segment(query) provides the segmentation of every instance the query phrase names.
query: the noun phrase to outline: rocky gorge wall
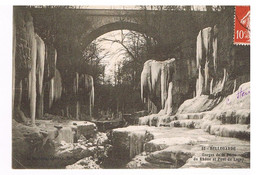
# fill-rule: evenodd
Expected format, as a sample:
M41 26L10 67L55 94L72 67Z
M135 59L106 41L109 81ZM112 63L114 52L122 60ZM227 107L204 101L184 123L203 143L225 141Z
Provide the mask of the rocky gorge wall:
M57 61L59 57L53 40L52 36L46 36L42 34L48 32L47 30L41 33L35 28L34 24L34 20L29 8L25 7L14 7L13 50L13 117L18 121L28 123L28 122L35 123L35 118L45 118L45 113L68 116L66 117L72 116L79 119L80 114L79 107L79 101L84 102L84 110L86 107L91 117L94 104L94 84L92 76L85 74L79 74L75 72L69 82L65 82L61 75L60 71L57 67ZM69 110L68 108L73 100L78 101ZM26 118L31 117L31 121ZM83 117L80 119L87 119Z
M21 120L24 120L24 115L21 110L21 106L23 90L23 85L26 80L27 86L27 93L28 95L30 108L29 113L33 123L35 118L36 112L36 92L41 93L42 87L42 72L44 71L43 60L45 56L44 53L44 48L42 44L42 40L34 33L33 19L31 15L27 12L22 10L23 9L18 9L16 12L14 17L16 22L15 27L16 29L14 34L16 39L15 54L15 59L13 64L15 65L14 70L15 74L13 76L15 79L14 105L13 107L15 114L20 115ZM38 85L38 89L36 89L36 78L37 74L39 76ZM36 65L37 60L39 64Z
M209 27L200 30L197 36L196 51L196 69L197 74L196 83L196 95L193 100L188 105L188 100L178 109L177 113L190 113L195 112L193 106L197 104L201 103L201 105L197 106L197 112L208 111L212 109L225 99L229 95L234 94L242 84L250 81L250 46L234 45L233 42L233 25L234 21L233 16L231 11L219 24ZM183 106L186 106L186 110L183 110ZM204 99L204 103L200 100ZM207 105L204 104L208 101Z
M57 68L57 59L59 54L55 48L55 45L50 38L42 37L36 32L33 19L29 9L22 7L14 7L14 9L13 50L13 114L14 119L20 122L29 123L27 122L35 123L35 118L44 118L45 113L57 114L61 115L66 113L67 109L66 108L70 103L64 105L59 101L66 99L66 93L69 88L65 86L60 72ZM84 102L87 101L87 106L90 112L90 117L94 102L94 84L92 76L85 74L80 75L80 81L75 82L74 78L77 78L77 72L73 78L69 83L71 88L71 95L74 97L68 100L75 99L80 100ZM74 104L75 111L72 116L79 119L79 113L77 104ZM73 93L72 91L77 87L77 90ZM27 117L31 117L31 121L30 121ZM84 99L79 97L86 96Z
M17 121L25 121L27 120L25 116L31 116L31 122L34 123L35 117L42 117L44 113L44 95L46 84L53 82L55 80L56 85L52 85L50 89L50 94L56 93L56 98L60 98L61 94L61 79L59 78L59 74L58 70L55 70L56 59L55 50L52 45L46 45L42 38L37 34L35 33L34 29L33 18L30 13L26 10L22 8L14 8L14 18L15 24L14 37L16 40L14 47L14 54L13 52L15 58L13 64L15 65L13 71L14 87L15 91L13 93L14 99L13 105L13 110L14 116ZM54 99L51 94L50 101L50 105ZM55 92L51 90L55 88Z
M148 107L148 112L156 114L157 113L164 115L171 115L177 112L180 105L186 100L192 98L198 98L202 96L209 100L213 100L214 102L213 106L209 108L205 107L201 109L209 110L216 106L225 97L235 92L239 87L242 84L250 81L250 46L234 45L233 42L233 25L234 21L233 16L234 12L232 8L227 8L215 23L215 25L199 30L197 35L195 45L190 47L185 47L186 41L181 44L179 56L175 58L175 61L170 61L171 59L161 63L151 60L147 61L144 65L143 71L141 77L141 98L148 98L148 105L149 107L151 102L156 106L156 110L152 110ZM166 64L171 71L165 72L162 67L158 66L160 64ZM196 47L193 57L190 56L192 52L192 47ZM171 77L166 81L161 81L163 77ZM151 64L158 64L156 68ZM187 55L187 59L183 57ZM157 78L153 78L155 74ZM157 83L157 87L153 85ZM161 102L161 106L157 104ZM163 105L167 102L166 106Z

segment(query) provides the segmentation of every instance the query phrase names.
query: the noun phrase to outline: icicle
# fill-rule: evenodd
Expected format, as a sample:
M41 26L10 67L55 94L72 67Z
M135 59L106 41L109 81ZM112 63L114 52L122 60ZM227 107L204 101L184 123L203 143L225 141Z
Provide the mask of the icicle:
M152 90L152 94L156 94L157 96L158 86L159 88L161 87L157 84L160 83L159 80L161 73L161 69L162 65L156 61L153 60L151 63L151 80Z
M79 75L76 71L73 85L73 90L75 95L78 95L78 91L79 81Z
M161 100L161 108L163 109L167 100L168 94L168 88L169 84L172 80L173 73L176 72L175 67L175 59L174 58L165 61L161 61L149 60L145 62L143 70L141 74L141 97L143 101L144 102L145 102L145 98L148 98L148 109L149 112L153 111L154 112L158 110L160 110L157 105L155 106L153 101L151 101L155 98L160 98Z
M137 133L130 133L128 137L129 137L129 141L130 159L131 159L142 152L143 150L144 140L145 138L143 134L141 133L135 132Z
M29 79L28 96L30 100L30 108L31 124L34 125L35 123L36 104L36 69L37 51L37 45L35 37L34 29L33 25L33 21L31 16L28 12L27 16L27 20L25 24L26 28L26 30L25 34L29 49L31 50L29 56L30 57L29 60L31 60L30 65L27 66L30 67L29 75ZM29 65L29 62L28 63Z
M151 67L150 62L151 64L152 60L149 60L145 62L144 65L141 75L141 98L143 102L147 102L146 101L148 97L147 93L151 92L152 87L151 86Z
M55 69L54 85L54 100L57 100L61 98L62 92L62 81L60 73L58 70L59 69Z
M32 42L31 55L31 70L29 75L30 75L29 79L31 83L30 84L30 105L31 123L33 125L35 125L35 121L36 105L36 63L37 49L36 40L33 36Z
M201 58L204 59L208 60L210 55L211 50L210 50L212 46L211 40L212 38L212 32L211 34L212 29L213 28L209 27L202 30L202 40L206 55L205 54L205 58Z
M202 84L203 84L202 82L204 81L202 75L203 77L201 68L202 58L202 52L203 54L202 45L202 37L201 33L203 32L200 31L197 37L196 53L197 67L199 73L198 78L196 84L196 95L199 96L202 94L202 87L203 89Z
M31 71L30 69L28 76L28 100L31 100L31 96L32 84L32 78Z
M173 92L172 94L173 88L173 82L170 82L169 84L168 91L167 104L168 106L166 111L165 111L167 115L170 115L173 111Z
M85 74L83 75L85 79L84 83L85 87L84 88L86 91L86 93L89 98L89 108L91 118L92 116L92 110L94 106L94 84L93 77L89 75Z
M90 115L92 118L92 110L94 106L94 83L93 78L94 77L90 76L91 82L91 87L90 98L89 96L90 100Z
M42 39L36 34L35 33L35 37L37 44L37 65L36 69L38 77L37 77L39 85L38 83L38 92L41 96L42 92L43 82L44 69L45 55L45 45Z
M49 108L51 108L53 104L53 102L54 102L60 99L62 94L62 81L61 76L58 70L56 68L55 70L55 75L50 81L50 85L49 102Z
M217 72L217 67L218 69L217 65L218 63L217 56L217 41L218 43L217 38L214 38L213 41L213 57L214 69L215 75Z
M80 114L80 103L77 99L76 104L76 120L80 120L80 116L79 118Z
M170 81L172 81L173 72L176 72L174 71L175 65L174 67L175 63L175 59L173 57L172 59L161 62L162 66L161 71L161 100L162 110L165 106L166 100L167 100L168 88Z
M45 45L42 39L36 34L35 33L35 37L37 44L37 59L36 66L37 84L37 88L38 86L37 93L37 110L36 108L37 113L37 117L41 117L43 116L44 108L43 103L44 105L43 98L43 81L44 75L45 57Z
M225 89L224 88L224 86L227 80L228 76L226 69L224 67L223 73L223 77L221 86L221 90Z
M58 50L54 49L54 65L56 69L57 59L57 51Z
M35 82L32 82L34 79L32 80L34 77L36 73L36 69L37 51L37 44L35 38L34 28L33 26L32 17L28 14L27 13L28 21L24 24L26 24L26 39L28 42L28 47L29 47L31 51L30 50L29 60L31 60L30 64L29 62L28 62L30 69L28 77L29 81L28 94L28 98L31 102L32 95L33 93L32 91L33 85L31 85ZM32 72L34 72L34 75L32 75ZM35 81L36 81L36 77L35 76ZM35 65L35 69L34 67ZM36 84L36 82L34 83Z
M162 109L164 108L167 97L167 85L168 81L167 83L168 74L167 67L168 69L167 65L168 66L167 64L163 64L161 70L161 103Z
M204 76L205 78L204 81L205 79L204 86L205 84L204 89L203 91L205 95L206 93L208 95L210 90L209 86L209 82L210 78L209 73L210 69L209 71L209 62L210 61L206 60L204 71Z
M45 73L44 77L45 81L49 81L50 79L54 77L55 73L57 58L57 53L56 49L54 49L52 45L46 45L46 50L45 48L46 52L45 53L46 57L45 64L46 66Z
M197 54L196 52L197 68L199 73L197 82L196 91L196 95L199 96L203 94L209 94L213 93L214 85L215 81L213 79L213 75L216 74L217 68L217 30L215 26L213 31L212 27L208 27L199 32L198 36L197 37Z
M199 33L197 37L196 53L197 67L198 69L201 64L202 56L203 49L202 51L202 38L201 31L199 31Z
M59 81L57 77L59 77L60 77L59 71L57 70L56 69L57 55L57 51L52 46L48 45L47 47L47 51L46 55L47 59L46 60L47 68L46 72L47 71L45 75L47 79L50 83L49 90L49 109L51 108L54 101L56 97L55 93L55 79L56 79L56 81ZM58 94L61 93L60 91ZM57 78L53 78L55 77ZM59 75L56 75L57 74Z
M145 101L144 93L145 87L147 87L147 77L145 72L144 71L145 68L143 68L143 70L141 74L141 99L144 103Z
M54 79L53 77L50 81L50 85L49 96L49 110L52 106L52 105L54 98Z

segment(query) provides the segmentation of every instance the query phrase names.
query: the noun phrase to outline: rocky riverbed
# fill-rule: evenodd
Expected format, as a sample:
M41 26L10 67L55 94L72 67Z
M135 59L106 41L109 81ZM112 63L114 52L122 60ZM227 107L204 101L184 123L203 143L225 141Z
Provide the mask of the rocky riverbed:
M153 114L139 118L139 125L118 128L105 132L99 132L95 123L84 121L58 120L37 120L34 127L13 121L13 168L82 168L86 169L93 168L203 168L250 168L250 93L240 96L241 89L249 93L250 83L246 83L241 85L237 91L227 97L220 99L216 98L213 100L208 96L201 96L185 101L180 107L175 115L171 115Z

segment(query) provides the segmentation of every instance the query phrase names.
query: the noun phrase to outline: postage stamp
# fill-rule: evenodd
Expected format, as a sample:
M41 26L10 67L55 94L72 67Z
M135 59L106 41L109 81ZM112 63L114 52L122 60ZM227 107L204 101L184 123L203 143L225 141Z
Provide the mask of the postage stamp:
M234 44L239 45L249 45L250 43L250 6L236 6L235 9L234 26Z

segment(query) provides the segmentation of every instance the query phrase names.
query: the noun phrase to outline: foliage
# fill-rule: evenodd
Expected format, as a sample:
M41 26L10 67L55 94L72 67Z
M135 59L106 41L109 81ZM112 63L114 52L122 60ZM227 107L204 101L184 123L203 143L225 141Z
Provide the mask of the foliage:
M149 51L150 47L156 45L156 41L149 37L144 34L138 33L134 31L124 31L126 30L120 32L121 36L120 38L116 38L101 37L96 40L89 45L86 49L84 53L85 61L89 64L95 65L101 69L97 74L97 79L95 82L95 90L96 94L95 103L96 112L100 113L102 111L110 115L113 113L117 115L120 113L132 113L136 111L141 110L144 108L140 98L140 77L143 65L146 60L150 59ZM116 45L118 56L124 60L117 64L114 69L112 73L113 76L108 79L105 79L104 71L106 64L101 64L103 59L106 57L113 57L113 53L103 52L102 43L104 42L108 42L112 45ZM149 42L150 45L146 44Z

